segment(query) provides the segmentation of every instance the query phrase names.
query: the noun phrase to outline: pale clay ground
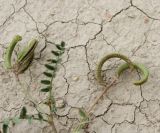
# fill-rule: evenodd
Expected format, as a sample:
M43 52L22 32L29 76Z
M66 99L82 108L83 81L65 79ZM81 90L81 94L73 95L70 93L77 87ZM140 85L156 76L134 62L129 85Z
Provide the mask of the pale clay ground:
M43 64L45 64L45 60L51 57L50 51L54 48L54 43L58 43L62 40L66 42L66 51L63 57L63 61L57 74L54 84L55 88L55 98L62 97L66 102L65 108L58 110L59 120L55 122L59 133L67 133L69 129L72 125L76 124L79 117L77 111L78 107L88 108L98 94L102 91L102 87L97 84L94 76L96 64L103 56L112 52L119 52L128 56L131 60L143 63L149 68L150 74L148 82L141 86L134 86L132 82L138 78L138 73L125 73L120 79L121 83L109 89L103 98L92 112L96 116L90 124L88 128L88 133L160 133L160 80L160 57L160 0L0 0L0 76L0 121L7 117L17 115L24 104L28 108L28 112L35 113L34 109L23 93L23 88L17 82L14 74L5 70L3 64L3 57L6 47L14 35L19 34L23 36L23 40L19 43L18 47L20 48L34 37L39 40L39 44L36 50L35 59L30 67L25 73L20 75L21 83L22 81L26 88L29 84L29 90L34 98L38 101L46 96L39 92L41 86L40 81L43 77L42 73L45 69ZM47 133L49 129L44 123L33 122L30 126L27 122L23 121L9 131L12 133ZM111 77L114 72L117 65L121 63L119 60L112 60L112 62L106 63L106 76ZM14 55L19 49L17 47Z

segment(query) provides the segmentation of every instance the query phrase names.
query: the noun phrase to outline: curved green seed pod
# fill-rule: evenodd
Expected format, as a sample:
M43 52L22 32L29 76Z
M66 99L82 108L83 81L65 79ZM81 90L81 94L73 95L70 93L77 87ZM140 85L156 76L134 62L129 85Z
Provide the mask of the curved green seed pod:
M123 63L125 64L120 65L117 70L116 74L119 78L121 74L124 70L125 70L129 68L129 65L127 63Z
M135 85L141 85L147 81L148 80L149 72L147 68L142 64L136 63L134 63L134 68L135 68L140 71L141 75L142 73L142 78L139 80L134 82ZM129 66L126 62L125 64L122 64L117 70L117 75L120 76L122 72L129 68Z
M11 42L8 47L5 53L4 60L5 66L7 69L11 69L12 65L11 62L11 58L14 48L17 43L17 42L22 40L22 37L20 35L16 35Z
M22 51L18 54L18 61L22 61L26 56L32 49L35 49L36 45L37 47L38 41L36 39L32 39L27 46L24 47Z
M19 61L23 58L24 54L25 53L26 53L28 49L27 50L28 46L25 46L21 52L19 53L18 54L18 61Z
M133 69L134 67L134 66L130 59L127 57L121 54L117 53L110 53L112 54L107 55L101 59L97 66L96 71L96 78L98 82L102 85L106 85L106 84L103 80L103 78L101 74L103 64L108 60L112 58L119 58L127 62L128 63L130 68Z
M33 60L34 55L34 51L38 43L39 42L35 39L31 40L29 44L27 44L29 45L25 47L20 54L19 54L17 63L14 65L14 72L17 74L23 73L30 65Z
M135 81L134 84L136 85L140 85L144 83L148 80L149 72L149 70L142 64L135 64L135 66L139 71L140 69L140 71L142 74L142 79L138 81Z

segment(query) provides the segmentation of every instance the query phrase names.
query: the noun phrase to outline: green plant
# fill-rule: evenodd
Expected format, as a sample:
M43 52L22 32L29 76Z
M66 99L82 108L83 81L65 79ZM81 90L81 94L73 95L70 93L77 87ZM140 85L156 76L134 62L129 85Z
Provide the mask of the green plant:
M45 87L40 90L43 93L48 93L48 94L47 98L42 102L49 107L50 112L46 114L38 110L39 107L37 107L38 105L33 102L34 105L37 111L37 113L32 115L27 113L27 108L24 106L21 111L19 116L14 117L12 118L8 118L3 121L3 125L2 127L3 133L7 133L9 125L12 124L14 125L18 123L23 119L28 120L29 123L31 123L33 119L34 120L43 121L48 123L51 126L54 133L58 133L57 132L54 122L54 117L56 110L57 112L55 97L54 99L53 87L52 82L56 75L56 71L58 70L58 65L61 61L61 57L63 54L65 50L65 42L62 41L61 44L58 44L56 45L57 49L56 51L51 51L54 56L54 58L53 59L49 59L47 60L47 64L45 64L46 70L46 71L42 73L45 75L45 79L41 80L41 84L45 85L43 86ZM20 60L25 58L28 52L24 50L21 54L20 54L18 59ZM33 50L32 48L31 50Z
M19 35L17 35L15 36L14 37L9 45L6 50L4 58L4 61L6 69L12 69L15 74L17 75L24 72L29 66L31 63L33 59L34 55L34 51L38 43L39 42L35 39L32 39L27 46L26 45L20 53L18 53L18 58L15 64L13 66L11 61L12 55L12 54L17 43L22 40L22 37Z
M119 58L127 62L123 64L118 68L117 73L116 77L117 76L119 77L122 72L129 68L131 68L131 70L136 69L141 72L142 76L142 79L138 81L135 81L134 84L136 85L140 85L146 82L148 78L149 74L149 71L148 70L143 64L137 63L132 62L129 58L124 55L117 53L113 53L109 54L102 58L99 62L96 69L96 78L99 84L106 86L107 84L103 79L102 74L101 76L102 68L103 66L106 61L112 58Z
M103 86L104 88L102 92L98 95L93 103L89 108L87 111L82 110L80 109L79 113L82 118L77 126L73 131L73 133L80 133L80 130L85 127L85 125L89 123L89 118L92 110L101 98L106 92L109 88L116 84L117 79L118 79L122 72L129 68L132 70L134 69L138 70L142 74L142 78L139 80L134 82L135 85L139 85L143 84L147 81L149 74L149 72L147 68L142 64L137 63L133 63L129 58L121 54L117 53L112 53L103 57L99 62L96 68L96 78L99 84ZM119 58L127 62L123 64L119 67L118 67L116 75L117 77L110 83L105 83L101 74L104 63L108 60L112 58Z
M96 78L99 84L103 86L104 88L100 95L98 95L93 103L86 112L85 109L80 108L79 111L80 119L78 124L72 131L72 133L80 133L82 129L86 127L86 125L90 123L90 115L92 110L101 98L106 92L109 88L116 84L116 82L119 77L126 69L130 68L131 70L135 69L141 72L142 78L134 83L136 85L140 85L146 82L148 78L149 74L149 72L147 68L142 64L132 62L129 58L121 54L117 53L112 53L108 55L107 55L100 60L96 68ZM22 109L19 116L14 117L6 119L3 121L3 125L2 127L3 133L7 133L9 125L12 124L14 125L18 123L23 119L28 120L29 124L30 123L34 120L42 121L47 122L52 128L53 133L57 133L57 130L55 126L54 117L56 114L57 109L56 105L56 101L54 95L53 87L52 83L56 75L56 71L58 70L58 66L61 61L61 57L63 54L65 50L65 44L63 41L59 44L55 45L57 49L57 51L52 51L50 52L54 55L54 59L49 59L47 60L47 64L45 64L46 70L46 71L42 73L45 75L45 79L41 80L41 85L42 83L44 87L40 90L43 93L47 93L48 95L44 102L43 103L48 106L49 109L49 113L42 113L44 112L37 109L38 108L39 108L37 104L33 102L34 105L38 113L34 114L28 114L27 109L25 106ZM37 45L38 41L34 39L30 42L28 46L27 46L18 54L18 58L16 63L12 66L11 59L12 53L17 42L21 40L21 36L16 35L10 44L6 51L5 58L5 65L7 69L9 69L14 68L14 72L17 74L21 73L27 69L33 59L34 53L34 51ZM123 64L118 67L116 75L116 79L109 83L105 83L101 74L104 63L111 58L119 58L127 62Z

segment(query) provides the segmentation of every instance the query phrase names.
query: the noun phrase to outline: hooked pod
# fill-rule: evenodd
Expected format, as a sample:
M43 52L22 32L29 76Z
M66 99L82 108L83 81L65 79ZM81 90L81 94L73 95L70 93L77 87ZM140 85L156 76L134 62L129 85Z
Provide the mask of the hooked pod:
M4 60L5 65L6 69L11 69L12 65L11 66L12 62L11 64L11 58L13 51L15 47L19 40L20 42L22 39L22 37L18 35L14 36L14 37L9 45L6 50Z
M140 70L141 75L141 79L134 82L135 85L141 85L147 81L149 76L149 71L143 64L137 63L132 64L134 65L134 68L138 70L139 72ZM129 65L126 63L122 64L117 70L117 76L119 77L121 74L122 73L127 69L129 68Z
M102 72L102 68L105 62L110 59L113 58L119 58L125 61L127 63L122 64L118 69L117 72L117 76L119 77L123 71L124 71L129 68L132 70L135 69L139 70L142 75L142 78L139 80L134 82L135 85L140 85L146 82L148 78L149 74L149 72L147 68L142 64L137 63L133 63L129 58L121 54L117 53L112 53L110 54L109 54L102 58L99 62L96 68L96 78L99 84L105 86L107 84L103 79L101 72Z
M15 64L13 66L11 60L13 51L17 43L22 40L22 37L20 35L16 35L11 42L7 48L5 54L4 60L6 69L14 69L12 70L16 73L14 74L18 74L22 73L28 68L32 61L34 56L34 51L38 43L39 42L35 39L32 39L27 46L26 45L20 53L18 53L18 58Z
M109 54L103 57L99 62L96 68L96 78L99 84L102 85L106 85L107 84L103 79L101 72L102 72L102 68L105 62L110 59L113 58L119 58L127 62L127 63L132 70L134 67L134 66L131 60L127 57L121 54L117 53L112 53L110 54Z

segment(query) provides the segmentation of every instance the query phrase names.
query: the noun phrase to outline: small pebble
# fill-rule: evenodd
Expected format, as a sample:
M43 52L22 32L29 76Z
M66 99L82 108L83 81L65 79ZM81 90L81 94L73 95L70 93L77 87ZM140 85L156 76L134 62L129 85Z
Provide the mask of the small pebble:
M78 81L79 79L79 77L75 76L73 77L72 78L73 81Z
M63 108L65 106L65 102L64 99L60 98L57 98L56 101L56 107L59 108Z

